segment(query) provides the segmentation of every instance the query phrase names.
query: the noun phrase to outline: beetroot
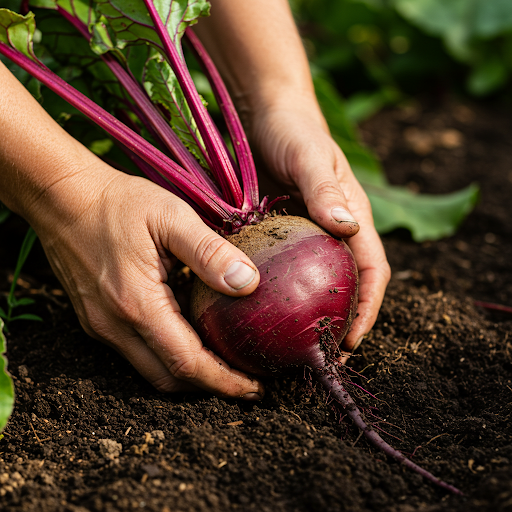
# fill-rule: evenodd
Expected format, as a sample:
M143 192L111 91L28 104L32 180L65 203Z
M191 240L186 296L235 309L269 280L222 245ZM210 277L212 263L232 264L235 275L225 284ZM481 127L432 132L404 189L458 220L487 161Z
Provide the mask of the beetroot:
M354 317L357 305L358 276L355 261L349 248L344 242L333 238L317 225L303 218L290 216L284 217L269 217L259 224L244 228L241 233L229 236L228 240L246 253L257 266L261 276L260 285L251 295L237 299L218 293L197 279L192 301L193 321L205 344L235 367L256 375L268 375L304 366L306 360L311 367L324 367L330 354L345 336Z
M207 346L233 366L247 372L263 376L307 366L373 445L434 483L454 493L461 494L459 490L444 482L406 458L403 454L386 443L364 418L344 386L347 379L337 357L339 344L347 333L355 314L357 305L358 276L356 265L350 250L344 242L333 238L322 229L306 219L288 216L284 217L269 217L257 225L244 227L239 234L226 237L235 245L249 255L258 268L261 278L258 288L249 296L238 298L229 297L212 290L199 280L195 282L192 299L192 318L195 328Z

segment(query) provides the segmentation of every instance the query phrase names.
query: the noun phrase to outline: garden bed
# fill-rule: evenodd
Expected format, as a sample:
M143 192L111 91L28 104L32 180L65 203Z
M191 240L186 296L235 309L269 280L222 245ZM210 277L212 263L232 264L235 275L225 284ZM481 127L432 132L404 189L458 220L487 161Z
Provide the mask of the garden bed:
M37 247L29 259L22 275L22 293L36 298L36 306L30 310L44 317L44 323L13 323L7 336L9 367L16 384L16 407L0 445L0 509L6 511L68 512L145 510L163 512L248 510L261 511L512 511L512 315L476 306L475 301L512 305L512 116L503 109L450 102L446 105L414 106L381 112L362 127L365 141L380 154L391 182L429 193L451 192L477 181L481 188L481 202L454 237L437 242L414 244L407 232L397 231L383 238L394 274L376 325L350 364L368 380L360 383L379 399L363 398L365 407L376 406L384 438L430 471L465 491L463 497L450 495L376 452L347 420L341 421L322 391L300 375L268 381L266 398L257 404L220 400L206 394L164 395L154 391L117 353L86 336ZM0 290L6 292L24 232L23 222L13 217L0 228Z

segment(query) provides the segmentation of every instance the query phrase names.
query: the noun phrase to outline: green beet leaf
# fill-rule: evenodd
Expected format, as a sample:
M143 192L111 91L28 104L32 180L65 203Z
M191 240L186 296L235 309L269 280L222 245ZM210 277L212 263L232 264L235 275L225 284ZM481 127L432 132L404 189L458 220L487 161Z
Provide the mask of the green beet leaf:
M35 59L35 55L33 49L33 44L35 29L36 27L33 13L29 13L25 16L20 15L7 9L0 9L0 41L10 45L18 50L31 59Z
M98 0L97 5L97 10L108 22L111 29L116 35L116 46L121 49L130 44L139 44L147 42L161 48L160 40L153 27L150 16L142 0ZM198 18L209 14L210 4L205 0L198 0L189 4L188 0L163 0L154 3L174 43L178 48L185 29L189 26L195 24Z
M399 13L412 23L433 35L440 36L454 56L461 60L468 61L473 58L473 49L470 44L477 38L487 39L507 33L512 29L512 2L508 0L449 0L393 0L392 2Z
M201 150L204 145L194 119L173 71L165 59L160 40L154 29L146 8L142 0L132 0L128 2L117 0L101 0L96 3L98 20L93 26L93 50L99 53L116 49L126 52L126 48L134 45L151 44L159 53L153 51L145 62L142 70L144 86L153 102L162 105L169 114L172 128L187 148L199 161L203 167L208 167ZM206 1L202 0L189 4L186 0L167 0L155 4L176 47L182 56L181 40L187 27L196 23L199 16L208 16L210 4ZM134 65L130 59L127 63L137 78L140 65Z
M144 38L146 28L135 25L132 36L126 39L126 31L117 32L125 19L122 14L114 18L103 15L103 9L108 14L118 7L117 3L76 0L44 0L30 5L47 9L38 11L37 17L38 27L43 34L42 43L53 59L48 66L69 82L71 78L75 87L99 104L105 104L97 94L97 85L101 84L109 92L108 103L110 108L123 107L124 92L108 67L101 61L100 55L108 51L115 53L117 57L134 76L143 82L152 101L161 105L169 112L171 126L188 149L199 161L202 166L207 167L202 151L204 144L183 94L169 65L155 50L150 51L145 43L150 43L154 46L160 42L152 27L153 42ZM201 1L189 7L184 1L173 1L162 4L161 9L169 9L167 27L179 49L182 36L186 27L194 23L199 15L208 15L209 3ZM11 44L14 31L17 36L15 47L20 50L28 47L30 56L34 55L32 47L35 28L34 15L21 16L10 11L0 10L0 19L5 35L0 32L0 38L6 42L9 37ZM45 102L45 106L58 121L62 123L64 113L66 119L77 112L52 94L47 94L50 100ZM69 22L55 12L57 5L79 19L89 27L92 40L88 41L73 28ZM139 10L143 13L147 13L145 6L142 2L123 3L128 15ZM98 83L86 84L76 80L86 70L92 74ZM33 81L37 87L35 97L40 97L39 82ZM111 31L116 37L116 43L111 39ZM69 71L76 71L75 76L69 76ZM93 8L98 6L99 14Z

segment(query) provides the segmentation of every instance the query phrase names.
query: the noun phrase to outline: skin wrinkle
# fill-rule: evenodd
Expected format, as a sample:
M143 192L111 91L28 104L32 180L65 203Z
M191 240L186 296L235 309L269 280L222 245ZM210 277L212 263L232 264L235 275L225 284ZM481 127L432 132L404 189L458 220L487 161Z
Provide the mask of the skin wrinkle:
M148 212L146 219L149 231L159 254L163 253L165 257L169 262L169 268L165 267L168 273L172 268L171 259L167 253L177 260L179 259L169 248L176 246L176 239L181 237L184 227L189 225L189 205L178 207L171 205L167 205L166 212L162 215L157 216L156 223L159 229L153 230L152 227L155 223L149 215L153 216L153 212ZM166 245L161 241L160 233L165 233L167 241ZM176 219L179 219L180 224L178 226ZM180 232L177 235L176 231ZM165 280L168 280L166 275Z
M195 260L199 262L203 271L206 271L213 259L217 259L222 260L226 254L229 254L229 247L227 246L228 242L224 240L216 238L212 238L211 235L205 235L199 242L197 245ZM220 251L223 251L223 254L219 256Z
M139 331L147 331L151 326L151 321L153 316L161 316L168 315L172 313L176 313L181 315L181 309L173 294L172 290L166 285L163 285L168 293L168 294L165 298L160 296L153 301L149 300L142 305L138 305L137 309L140 314L131 322L138 333L144 338L144 334ZM151 335L153 340L164 340L165 336L160 333ZM148 318L146 311L151 311L151 317Z
M181 357L175 357L176 361L169 366L169 370L173 376L179 380L183 380L188 381L193 380L197 377L199 370L199 359L195 353L192 357L190 354L185 358Z

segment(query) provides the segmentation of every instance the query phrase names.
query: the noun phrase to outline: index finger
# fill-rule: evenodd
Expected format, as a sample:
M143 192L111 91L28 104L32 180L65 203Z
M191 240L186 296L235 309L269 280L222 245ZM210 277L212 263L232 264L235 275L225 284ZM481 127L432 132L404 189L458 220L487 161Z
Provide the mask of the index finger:
M357 263L359 274L359 294L357 315L346 337L341 346L343 350L352 351L362 342L362 337L370 331L376 320L391 274L382 243L373 225L362 225L359 233L346 241L353 252Z

